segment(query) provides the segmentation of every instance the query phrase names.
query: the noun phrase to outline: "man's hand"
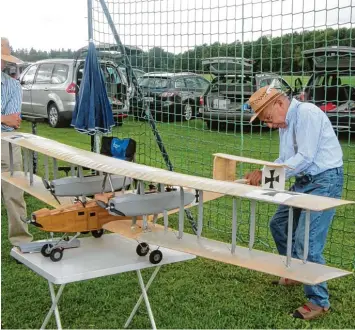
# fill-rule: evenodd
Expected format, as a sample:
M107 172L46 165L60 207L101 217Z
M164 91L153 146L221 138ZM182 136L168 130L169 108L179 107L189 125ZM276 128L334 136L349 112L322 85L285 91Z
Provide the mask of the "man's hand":
M21 119L19 112L14 114L8 115L2 115L1 118L1 123L5 125L16 129L20 127Z
M262 171L260 170L255 170L252 172L250 172L245 175L245 179L248 180L248 184L256 186L259 186L261 184L262 176Z

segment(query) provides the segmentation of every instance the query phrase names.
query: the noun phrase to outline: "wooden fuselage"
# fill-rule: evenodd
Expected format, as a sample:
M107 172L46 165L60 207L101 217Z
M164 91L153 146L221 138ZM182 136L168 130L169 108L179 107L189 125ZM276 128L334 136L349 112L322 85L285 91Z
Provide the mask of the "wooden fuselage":
M80 203L78 203L61 208L52 210L45 208L39 210L33 213L31 218L41 225L40 230L48 232L62 232L69 233L89 231L102 229L102 226L107 223L123 219L127 219L126 217L114 216L109 214L107 210L97 205L95 201L90 201L84 206Z

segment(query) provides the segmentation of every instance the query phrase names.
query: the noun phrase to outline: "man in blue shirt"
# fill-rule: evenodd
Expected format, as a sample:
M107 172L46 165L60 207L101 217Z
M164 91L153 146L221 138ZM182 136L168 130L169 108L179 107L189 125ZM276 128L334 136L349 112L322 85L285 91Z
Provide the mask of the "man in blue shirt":
M343 153L338 139L326 114L313 104L309 103L302 103L294 99L290 100L283 92L271 85L261 88L250 97L249 104L255 113L251 120L251 123L257 117L271 128L279 128L280 145L279 158L274 162L287 164L290 168L286 170L286 179L295 177L295 184L291 187L292 191L335 198L341 198L343 186ZM323 252L328 231L335 214L335 209L318 212L311 212L308 261L324 264ZM308 302L293 313L294 317L304 319L312 319L326 313L330 306L326 281L318 285L304 285L304 289ZM288 207L281 204L270 222L270 229L276 244L279 254L286 255L287 247ZM305 224L305 211L298 209L294 209L294 223L292 257L302 259L303 255ZM251 185L259 185L262 178L262 173L259 169L245 175ZM286 278L282 278L275 283L282 285L296 285L301 283Z
M32 236L28 231L28 225L21 221L21 217L27 217L23 191L8 183L2 181L1 193L7 212L9 229L8 234L9 239L12 245L17 246L21 243L31 242ZM19 128L21 121L20 112L21 114L22 90L18 81L1 72L1 132L9 132ZM1 37L1 71L5 68L6 62L16 63L18 59L11 55L8 40ZM7 142L1 140L1 172L8 172L10 168L9 146ZM22 161L21 148L13 145L13 167L14 171L22 171Z

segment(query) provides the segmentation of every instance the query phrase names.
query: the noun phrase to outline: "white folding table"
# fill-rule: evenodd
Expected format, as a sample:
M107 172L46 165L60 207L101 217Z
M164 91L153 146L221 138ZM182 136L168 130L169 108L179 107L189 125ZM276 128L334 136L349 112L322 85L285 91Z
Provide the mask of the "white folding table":
M40 329L44 329L48 323L51 316L54 312L58 329L62 329L59 311L57 306L61 295L66 284L106 276L132 271L136 271L142 293L124 327L128 327L143 299L146 305L152 328L156 329L154 317L150 305L147 294L148 289L158 272L161 266L172 263L190 260L197 257L194 255L160 247L159 249L163 254L163 260L157 265L150 263L148 256L139 257L136 252L137 241L122 236L118 234L107 234L99 238L90 237L80 238L80 247L64 250L63 258L58 262L54 262L38 253L21 253L19 249L14 247L11 251L11 256L19 261L44 278L48 281L50 293L52 301L52 305ZM149 268L156 267L154 271L146 285L144 284L141 273L141 269ZM56 294L53 284L61 285ZM154 250L157 246L149 246Z

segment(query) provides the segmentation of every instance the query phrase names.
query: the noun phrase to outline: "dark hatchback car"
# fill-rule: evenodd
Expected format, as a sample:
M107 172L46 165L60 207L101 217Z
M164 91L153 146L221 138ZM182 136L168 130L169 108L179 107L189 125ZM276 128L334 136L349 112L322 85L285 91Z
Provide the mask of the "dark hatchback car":
M304 88L300 79L296 79L296 90L301 93L297 97L302 101L306 101L314 103L322 109L327 115L336 131L340 132L355 131L355 47L325 47L304 51L303 55L313 69L313 73Z
M212 81L210 87L203 96L199 110L209 129L215 129L235 125L239 125L242 121L244 125L251 126L249 122L253 114L247 102L252 94L257 90L262 87L273 83L275 87L284 91L287 95L292 96L293 91L291 87L281 76L271 73L267 73L253 74L253 61L249 59L245 59L229 57L216 57L214 58L203 59L202 64L205 72L210 72L215 76ZM255 126L261 123L255 120Z
M193 73L188 73L150 72L140 77L139 84L143 93L144 101L148 103L153 118L160 121L187 121L195 118L198 112L198 108L200 103L200 99L208 88L210 84L208 80L197 74ZM131 105L134 116L143 119L145 115L142 100L134 97Z

